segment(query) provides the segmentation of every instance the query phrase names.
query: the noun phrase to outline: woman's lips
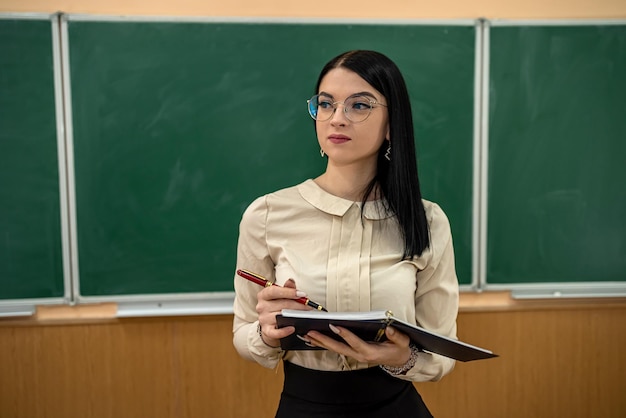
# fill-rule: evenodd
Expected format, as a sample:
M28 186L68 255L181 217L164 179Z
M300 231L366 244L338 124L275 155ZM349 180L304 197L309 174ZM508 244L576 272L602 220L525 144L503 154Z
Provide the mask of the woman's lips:
M339 144L344 143L351 140L351 138L347 136L338 134L333 134L335 135L329 135L328 138L329 141L335 144Z

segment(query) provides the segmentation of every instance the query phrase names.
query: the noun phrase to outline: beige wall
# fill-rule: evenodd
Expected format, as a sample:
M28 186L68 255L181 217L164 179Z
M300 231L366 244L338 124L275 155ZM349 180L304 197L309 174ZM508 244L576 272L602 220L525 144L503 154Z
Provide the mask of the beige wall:
M315 2L292 0L113 0L106 1L95 0L0 0L0 12L44 12L49 13L60 11L72 13L137 15L194 16L249 16L330 18L476 18L480 17L518 19L563 18L626 18L626 0L441 0L437 1L427 0L319 0Z

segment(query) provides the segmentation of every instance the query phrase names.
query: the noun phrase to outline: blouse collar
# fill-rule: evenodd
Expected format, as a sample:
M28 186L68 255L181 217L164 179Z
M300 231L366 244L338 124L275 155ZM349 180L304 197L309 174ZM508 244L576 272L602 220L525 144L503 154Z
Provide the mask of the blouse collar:
M338 197L327 192L315 183L312 179L309 179L297 186L298 190L303 199L318 209L335 216L344 216L349 209L354 205L361 206L361 202L356 202ZM376 200L374 201L368 201L364 209L363 215L366 219L373 220L381 220L394 216L386 210L382 200Z

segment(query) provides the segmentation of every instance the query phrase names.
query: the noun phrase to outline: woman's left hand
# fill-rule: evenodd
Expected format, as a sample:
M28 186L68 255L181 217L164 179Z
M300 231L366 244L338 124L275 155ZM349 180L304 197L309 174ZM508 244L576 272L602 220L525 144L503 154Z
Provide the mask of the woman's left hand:
M311 345L318 346L355 359L360 362L395 367L400 367L407 363L410 357L411 353L409 346L410 340L408 336L390 326L386 328L385 332L387 337L386 341L378 343L372 342L366 342L358 337L346 328L330 325L332 331L343 339L345 343L336 340L316 331L311 331L305 334Z

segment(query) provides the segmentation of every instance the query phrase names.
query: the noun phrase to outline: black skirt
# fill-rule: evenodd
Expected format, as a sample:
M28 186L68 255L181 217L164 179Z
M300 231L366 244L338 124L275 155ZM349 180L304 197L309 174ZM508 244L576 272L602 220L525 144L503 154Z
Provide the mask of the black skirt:
M393 377L378 367L354 371L339 372L314 370L301 367L284 361L284 385L276 418L292 418L296 417L311 418L319 417L330 418L432 418L431 414L411 382Z

